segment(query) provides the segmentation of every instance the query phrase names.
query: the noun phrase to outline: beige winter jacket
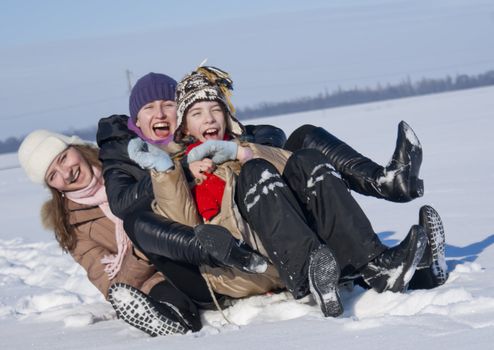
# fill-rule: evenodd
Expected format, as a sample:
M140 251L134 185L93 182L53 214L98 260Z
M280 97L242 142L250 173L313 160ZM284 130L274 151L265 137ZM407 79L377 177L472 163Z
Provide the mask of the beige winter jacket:
M199 216L195 202L179 161L175 159L175 168L168 172L161 172L152 171L151 175L155 197L152 208L155 212L168 218L186 225L194 226L203 222ZM263 274L248 274L232 268L212 268L208 266L202 266L201 271L203 275L211 284L215 292L237 298L260 294L273 290L284 288L277 272L273 266L269 265L268 270ZM218 166L214 173L216 175L226 182L220 213L213 218L209 223L223 226L229 230L235 238L242 240L266 257L268 256L259 239L239 213L234 200L234 193L236 180L241 168L239 161L229 161ZM240 143L252 150L254 158L268 159L281 173L291 153L281 149L249 143Z
M104 255L117 254L117 245L115 237L115 224L105 216L99 207L90 207L66 200L67 207L69 215L69 223L75 227L75 232L77 239L75 247L70 253L77 263L78 263L86 270L88 278L93 285L95 285L106 298L108 297L108 290L111 284L119 282L125 283L139 289L147 295L152 287L165 279L157 270L146 261L136 257L132 250L127 253L125 257L120 270L114 279L110 281L104 269L105 265L100 262ZM48 228L53 228L50 212L46 211L41 215L44 219L43 224Z

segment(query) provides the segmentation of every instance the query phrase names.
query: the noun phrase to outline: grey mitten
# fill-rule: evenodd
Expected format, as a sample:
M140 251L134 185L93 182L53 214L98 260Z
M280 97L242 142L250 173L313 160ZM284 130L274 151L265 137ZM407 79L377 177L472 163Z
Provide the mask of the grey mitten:
M199 161L205 158L211 158L215 164L220 164L230 160L235 160L237 156L238 145L234 142L230 141L208 140L202 144L192 149L189 153L187 157L187 162L191 163L195 161Z
M148 143L139 138L135 138L129 141L127 149L130 158L139 165L142 169L154 169L160 172L166 171L174 166L173 162L167 152L164 151L158 147Z

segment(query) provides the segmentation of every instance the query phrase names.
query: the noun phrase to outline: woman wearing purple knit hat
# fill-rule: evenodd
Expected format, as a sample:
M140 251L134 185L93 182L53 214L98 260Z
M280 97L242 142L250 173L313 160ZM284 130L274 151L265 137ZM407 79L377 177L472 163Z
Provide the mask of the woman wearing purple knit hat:
M109 204L114 214L123 220L126 231L133 244L181 291L200 307L209 307L213 302L208 288L197 267L207 262L213 264L207 253L201 250L198 244L194 246L192 229L183 226L152 213L151 206L154 196L150 177L148 171L144 170L129 157L129 142L133 139L141 139L172 152L177 150L170 142L176 127L176 104L174 100L175 95L176 81L167 75L156 73L148 73L139 79L133 87L129 100L130 117L123 115L114 115L101 119L98 126L97 140L99 147ZM190 249L176 249L176 244L183 244L190 243ZM169 239L169 244L158 244Z
M138 80L131 92L129 100L130 119L128 121L128 127L143 139L158 144L165 144L169 142L175 128L176 118L176 105L174 101L175 97L176 81L167 75L154 73L149 73Z

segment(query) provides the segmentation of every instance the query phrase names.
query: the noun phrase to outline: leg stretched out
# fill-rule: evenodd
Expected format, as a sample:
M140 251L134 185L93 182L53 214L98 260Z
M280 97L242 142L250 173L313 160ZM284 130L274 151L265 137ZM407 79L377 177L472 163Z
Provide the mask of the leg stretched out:
M339 173L352 190L364 195L380 198L395 202L408 202L423 195L424 189L423 180L419 179L419 173L422 160L422 146L412 128L402 120L398 127L398 135L395 150L389 164L384 167L367 158L339 139L324 129L310 125L304 125L295 130L290 136L285 144L285 148L293 152L305 148L316 149L322 152L330 163Z

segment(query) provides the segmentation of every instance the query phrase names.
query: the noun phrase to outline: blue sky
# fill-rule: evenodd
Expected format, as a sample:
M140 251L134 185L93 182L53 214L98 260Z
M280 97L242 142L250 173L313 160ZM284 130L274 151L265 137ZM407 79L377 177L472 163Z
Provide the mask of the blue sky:
M57 130L93 126L100 118L116 113L128 113L126 69L131 71L131 82L150 71L162 72L179 79L208 57L208 63L230 71L235 83L234 101L239 108L265 102L287 100L342 88L400 81L405 78L439 77L461 73L475 74L494 68L494 2L487 0L425 0L257 1L48 1L2 0L0 5L0 103L1 139L11 136L19 136L41 127Z
M0 16L1 24L0 41L3 46L11 46L38 43L47 43L60 40L67 40L81 38L91 38L137 32L143 32L168 27L194 25L230 19L243 18L274 13L293 12L311 9L328 8L328 1L318 0L308 2L299 0L245 1L217 0L203 1L191 0L187 1L177 0L144 0L140 1L130 0L113 1L97 0L72 1L56 0L2 0L0 7Z

